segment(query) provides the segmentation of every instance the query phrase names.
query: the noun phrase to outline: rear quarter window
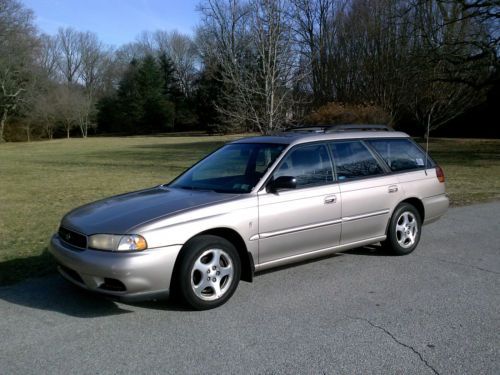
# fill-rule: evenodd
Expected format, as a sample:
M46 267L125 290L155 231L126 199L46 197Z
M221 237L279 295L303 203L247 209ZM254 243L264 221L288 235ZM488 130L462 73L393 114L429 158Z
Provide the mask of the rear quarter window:
M384 139L380 140L367 140L366 142L371 145L387 164L392 171L401 171L424 168L426 157L425 152L422 150L410 140L406 139ZM431 160L427 160L428 168L432 164Z
M337 177L339 181L345 180L379 175L384 173L384 171L375 158L365 145L359 141L340 141L330 144L336 167Z

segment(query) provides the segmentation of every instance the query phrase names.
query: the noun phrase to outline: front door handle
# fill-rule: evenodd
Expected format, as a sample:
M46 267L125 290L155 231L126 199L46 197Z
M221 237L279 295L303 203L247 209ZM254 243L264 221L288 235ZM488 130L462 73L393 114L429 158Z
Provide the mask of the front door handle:
M326 204L335 203L337 198L336 197L335 195L329 195L324 198L324 203Z
M388 188L388 192L390 193L394 193L398 191L398 187L395 185L390 185Z

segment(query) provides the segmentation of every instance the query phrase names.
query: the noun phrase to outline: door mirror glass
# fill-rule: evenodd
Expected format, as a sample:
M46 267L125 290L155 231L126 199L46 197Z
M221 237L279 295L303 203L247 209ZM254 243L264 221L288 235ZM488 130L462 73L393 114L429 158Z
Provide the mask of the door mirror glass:
M271 181L268 185L267 190L270 192L275 192L279 190L291 189L295 189L297 185L297 182L295 177L289 176L281 176Z

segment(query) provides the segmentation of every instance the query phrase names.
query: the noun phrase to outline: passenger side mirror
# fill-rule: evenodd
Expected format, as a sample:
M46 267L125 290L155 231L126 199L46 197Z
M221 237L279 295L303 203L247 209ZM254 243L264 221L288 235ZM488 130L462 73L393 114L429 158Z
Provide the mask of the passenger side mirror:
M267 186L267 191L270 192L277 192L278 190L291 189L295 189L297 184L296 178L292 176L281 176L276 179L271 181L270 182Z

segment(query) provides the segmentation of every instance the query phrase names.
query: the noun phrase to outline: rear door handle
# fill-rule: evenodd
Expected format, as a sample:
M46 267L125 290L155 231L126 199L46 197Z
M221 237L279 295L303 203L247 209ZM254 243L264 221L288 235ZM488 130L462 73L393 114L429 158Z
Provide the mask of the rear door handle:
M398 187L395 185L390 185L388 188L388 192L390 193L394 193L398 191Z
M337 198L336 197L335 195L329 195L331 196L326 196L324 199L324 203L326 204L335 203Z

